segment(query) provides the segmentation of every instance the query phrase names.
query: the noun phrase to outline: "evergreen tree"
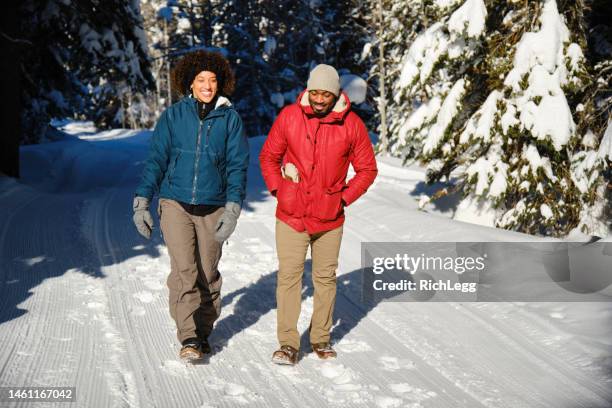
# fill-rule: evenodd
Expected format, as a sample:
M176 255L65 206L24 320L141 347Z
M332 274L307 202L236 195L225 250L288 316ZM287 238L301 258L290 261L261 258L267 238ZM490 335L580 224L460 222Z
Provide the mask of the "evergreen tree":
M156 79L156 94L163 100L161 105L167 104L168 87L167 74L176 59L195 48L204 48L221 51L230 61L236 73L237 85L232 100L240 114L250 135L266 134L280 109L286 104L294 102L299 92L303 90L310 69L319 63L327 63L335 66L343 73L365 74L366 63L359 58L366 31L356 10L358 2L354 0L343 0L336 2L311 1L299 2L284 0L272 2L265 0L192 0L145 0L143 6ZM367 106L355 106L367 115Z
M346 0L334 2L311 1L307 2L251 0L230 0L214 4L213 35L212 45L221 48L231 60L236 71L237 84L234 100L250 134L265 134L281 107L294 102L299 92L304 89L309 70L319 63L327 63L335 66L343 73L353 72L363 73L362 63L359 59L359 52L363 43L362 29L357 19L351 13L354 8L353 2Z
M452 178L464 195L455 216L460 219L477 217L484 224L531 233L550 235L564 235L577 228L586 234L607 235L608 228L605 210L610 202L605 187L610 181L609 159L603 137L610 111L609 76L610 55L601 51L609 37L609 26L584 14L588 4L600 12L606 7L602 2L557 2L553 0L530 2L473 1L439 1L421 3L420 16L433 24L422 28L398 64L396 59L391 61L388 71L400 70L388 102L393 113L390 118L390 152L407 160L421 160L428 165L428 181ZM598 38L598 55L590 44Z
M23 143L37 142L44 135L50 119L54 117L77 117L94 119L99 126L106 127L120 124L121 93L145 91L152 83L148 65L146 40L143 31L138 1L122 1L116 0L105 2L103 6L96 1L73 2L53 0L25 0L21 5L23 23L21 28L25 38L31 42L31 46L25 49L22 74L24 81L23 95L25 108L22 115L23 132Z
M437 17L431 13L443 11L438 7L426 7L422 0L409 0L402 2L396 2L389 0L370 0L361 5L360 11L371 34L370 41L365 44L362 50L361 59L369 62L372 89L377 89L373 97L378 109L370 125L378 128L379 134L387 140L388 133L396 135L406 120L405 105L410 98L406 98L402 90L397 89L403 60L407 51L407 45L413 42L418 33L422 32L429 24L429 19ZM385 151L390 149L397 153L400 150L409 150L403 143L399 143L396 137L390 141L386 140L379 145L379 150ZM413 157L414 153L406 155Z

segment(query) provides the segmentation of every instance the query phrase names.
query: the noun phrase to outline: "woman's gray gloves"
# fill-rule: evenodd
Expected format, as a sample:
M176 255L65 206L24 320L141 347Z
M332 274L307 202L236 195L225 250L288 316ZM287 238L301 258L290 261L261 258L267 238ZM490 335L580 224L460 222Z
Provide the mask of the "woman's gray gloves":
M135 197L133 203L133 211L134 209L133 221L138 231L141 235L147 239L150 239L152 230L154 225L152 216L149 211L149 200L144 197Z
M236 228L238 218L240 214L241 210L240 204L233 202L227 202L225 206L225 210L217 222L215 230L215 240L219 242L226 241ZM150 239L154 224L153 219L149 210L149 199L142 197L135 197L133 203L133 211L134 209L133 221L139 233L145 238Z
M218 242L222 242L228 239L235 229L237 224L237 221L241 211L241 207L240 204L233 202L227 202L225 206L225 210L217 222L216 227L215 240Z

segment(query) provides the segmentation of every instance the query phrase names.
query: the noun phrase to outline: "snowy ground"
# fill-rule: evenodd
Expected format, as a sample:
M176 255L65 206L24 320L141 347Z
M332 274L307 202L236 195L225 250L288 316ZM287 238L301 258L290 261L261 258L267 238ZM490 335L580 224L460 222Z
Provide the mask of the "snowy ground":
M380 303L369 310L359 301L361 241L498 241L525 240L526 236L450 220L454 203L450 199L427 212L417 210L418 195L428 192L421 169L400 169L392 160L381 160L379 178L366 196L348 209L340 262L339 287L333 336L340 357L334 362L321 362L306 351L307 337L302 337L304 357L296 367L277 367L269 362L275 346L275 292L274 199L266 193L257 163L257 154L264 138L253 138L247 207L223 255L221 270L224 275L223 312L211 339L215 352L203 365L187 366L178 361L173 323L167 311L165 279L170 267L167 251L157 231L151 241L142 240L131 223L131 198L139 176L150 132L116 131L96 133L87 127L67 127L76 136L43 145L22 147L22 181L0 178L0 386L77 386L78 407L195 407L248 406L471 407L612 407L612 304L606 303ZM300 330L305 332L312 309L312 288L307 271Z

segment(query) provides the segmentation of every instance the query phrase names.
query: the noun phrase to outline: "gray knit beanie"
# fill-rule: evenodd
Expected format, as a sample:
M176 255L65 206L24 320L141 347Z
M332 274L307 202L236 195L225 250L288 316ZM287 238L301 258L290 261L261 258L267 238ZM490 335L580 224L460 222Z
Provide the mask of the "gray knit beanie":
M332 93L338 98L340 91L340 83L339 76L335 68L329 65L323 64L319 64L311 71L307 83L307 91L316 90L324 90Z

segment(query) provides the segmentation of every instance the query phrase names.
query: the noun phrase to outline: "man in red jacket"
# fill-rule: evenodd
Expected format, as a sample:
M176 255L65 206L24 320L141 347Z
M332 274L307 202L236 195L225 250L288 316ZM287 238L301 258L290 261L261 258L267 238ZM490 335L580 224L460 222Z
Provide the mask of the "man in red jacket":
M277 279L277 335L281 348L273 353L273 361L279 364L293 364L297 363L300 338L297 328L301 305L301 284L307 250L311 246L314 293L314 307L309 330L312 348L320 358L336 357L336 353L330 345L330 332L336 293L336 272L344 220L344 209L365 193L377 175L377 167L372 146L364 123L351 109L349 98L340 89L339 75L332 66L320 64L311 71L305 91L300 94L296 102L282 110L272 127L260 154L260 165L267 188L277 198L276 221L276 242L279 264ZM349 164L353 165L356 175L346 183Z

